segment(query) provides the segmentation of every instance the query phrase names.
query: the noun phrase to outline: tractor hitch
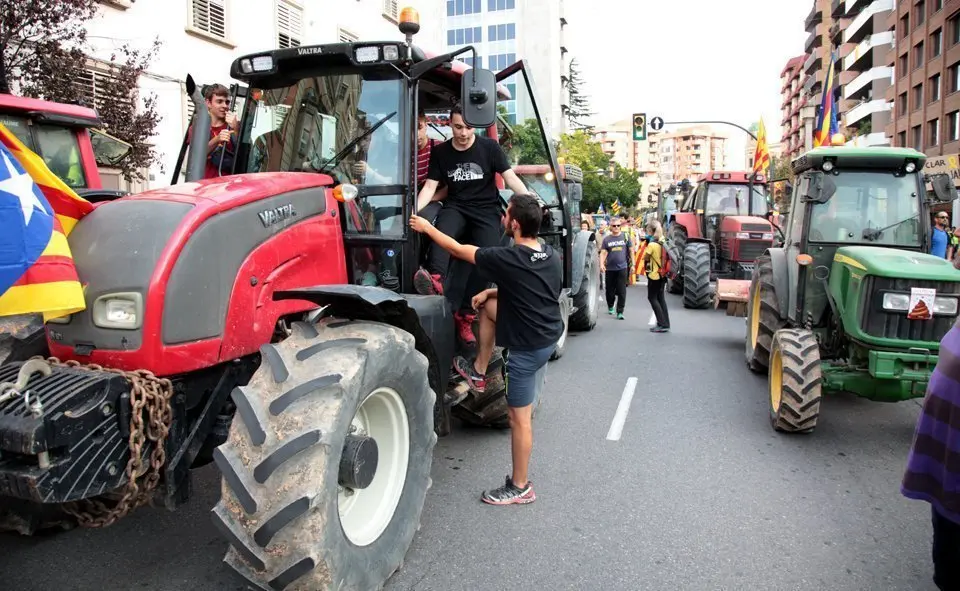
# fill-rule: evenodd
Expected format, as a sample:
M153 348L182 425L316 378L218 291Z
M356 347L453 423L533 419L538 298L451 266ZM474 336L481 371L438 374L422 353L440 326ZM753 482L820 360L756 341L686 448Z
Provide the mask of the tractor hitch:
M727 316L746 317L747 313L747 307L749 300L749 293L751 281L746 280L718 279L714 299L714 305L715 309L725 308Z

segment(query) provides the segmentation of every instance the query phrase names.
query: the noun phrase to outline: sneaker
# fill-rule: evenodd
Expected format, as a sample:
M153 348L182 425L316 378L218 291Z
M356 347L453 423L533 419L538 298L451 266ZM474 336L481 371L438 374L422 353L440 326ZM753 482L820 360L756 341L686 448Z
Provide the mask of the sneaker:
M668 328L657 326L650 328L651 332L658 333L665 333L669 332L669 328Z
M458 337L464 345L471 346L476 346L476 337L473 331L473 323L475 319L475 314L467 314L460 312L454 314L457 330Z
M505 485L493 490L483 492L481 499L484 503L495 505L524 504L529 504L537 499L532 487L532 482L528 482L524 488L519 488L514 485L510 476L506 476Z
M614 315L615 313L615 308L611 307L608 311L609 315Z
M421 267L414 275L414 286L416 291L421 295L443 295L443 285L440 275L435 274L431 274L425 269Z
M466 380L471 389L479 393L483 393L485 389L485 376L478 373L475 368L474 364L461 356L457 356L454 360L454 368L458 374Z
M617 319L622 320L624 320L624 316L623 313L618 313L617 315Z

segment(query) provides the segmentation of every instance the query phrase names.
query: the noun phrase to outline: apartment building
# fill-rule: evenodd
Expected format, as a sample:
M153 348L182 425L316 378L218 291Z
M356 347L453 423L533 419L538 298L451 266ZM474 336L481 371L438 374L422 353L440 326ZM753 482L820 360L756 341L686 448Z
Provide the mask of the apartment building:
M606 155L610 157L612 163L618 164L622 167L639 172L643 193L654 191L660 186L659 165L659 133L648 130L648 139L644 141L633 141L632 122L630 118L607 125L596 126L591 133L591 139L600 145Z
M804 142L803 127L801 117L801 108L806 102L806 96L800 91L806 76L803 72L803 66L807 58L806 54L789 59L780 74L781 80L781 141L787 154L791 156L799 155L803 150ZM753 154L749 153L748 160L752 158Z
M851 144L861 146L886 146L891 144L886 129L891 119L893 101L886 97L893 79L893 66L887 62L894 45L894 33L889 23L895 0L834 0L832 12L834 23L830 31L832 45L837 48L836 81L839 88L838 118Z
M229 65L239 55L263 50L362 39L403 39L396 27L399 9L398 0L235 0L173 0L161 2L135 2L131 0L101 0L98 15L87 24L90 60L84 76L77 83L85 86L88 99L94 103L109 99L98 92L98 82L111 74L107 65L110 55L126 42L136 49L147 49L156 36L163 42L160 51L140 81L141 92L156 95L158 111L162 117L153 140L162 162L148 171L148 182L138 185L117 187L138 190L168 185L192 111L192 104L185 96L184 80L189 72L199 83L231 84ZM435 0L405 0L402 6L412 6L420 12L421 30L415 42L426 49L440 50L442 10Z
M802 71L805 77L801 87L803 95L800 102L799 120L803 128L803 150L812 148L812 133L816 115L822 99L822 94L825 84L825 78L831 54L831 42L830 31L834 24L832 9L835 3L844 3L844 0L813 0L810 12L805 20L805 29L809 34L804 45L804 51L806 55Z
M960 0L910 0L897 3L888 20L888 25L895 29L896 50L890 53L888 61L894 72L894 83L887 91L887 98L895 103L895 114L886 129L896 146L914 147L930 156L955 155L960 151L960 55Z
M547 130L555 137L566 131L564 113L567 99L565 88L569 67L566 43L566 20L562 0L444 0L445 10L442 26L447 51L471 45L477 50L477 66L498 72L521 58L526 59L536 86L536 98ZM509 122L515 123L534 116L525 91L521 87L518 99L502 103L507 110ZM464 55L461 59L469 65L474 65L472 55ZM512 95L517 96L515 84L507 83Z
M661 186L666 186L673 182L685 179L695 180L698 176L712 170L721 170L726 168L726 136L708 126L699 126L695 127L682 128L666 133L661 133L659 137L660 173Z

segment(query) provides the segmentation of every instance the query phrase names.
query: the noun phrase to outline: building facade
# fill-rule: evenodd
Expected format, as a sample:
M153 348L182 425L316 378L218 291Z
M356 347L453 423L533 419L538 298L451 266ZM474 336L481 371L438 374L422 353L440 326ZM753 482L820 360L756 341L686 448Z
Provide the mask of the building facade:
M403 39L396 26L399 8L397 0L356 0L348 3L336 0L172 0L165 2L135 2L131 0L101 0L99 14L86 25L91 50L85 74L77 83L82 85L89 101L107 100L98 94L98 81L109 75L107 63L111 54L127 42L135 49L148 49L155 36L162 42L159 52L140 81L141 93L155 95L160 119L153 142L162 162L148 171L148 181L139 185L117 187L135 190L169 185L183 138L193 111L192 104L186 97L184 82L188 72L201 84L220 83L229 86L233 81L229 76L229 65L240 55L264 50L363 39ZM422 27L414 42L426 50L440 51L442 11L435 0L408 0L403 3L418 9Z
M806 76L803 72L803 66L808 56L802 55L790 59L781 72L781 142L783 143L785 152L791 156L796 155L803 151L804 143L803 127L801 117L801 109L806 99L800 89ZM752 159L753 154L750 153L748 157Z
M693 181L700 175L712 170L726 170L726 136L707 125L677 129L659 136L658 148L660 159L660 178L661 186L667 186L671 183L685 179Z
M640 174L640 180L642 187L642 194L653 192L660 186L658 142L659 134L648 130L648 139L644 141L633 141L632 121L627 119L607 125L597 126L591 130L591 139L600 145L605 154L611 159L611 163L615 163L624 168L636 171Z
M804 45L804 51L807 57L803 65L804 80L802 84L802 97L800 102L799 119L802 130L803 147L795 152L802 152L813 147L813 131L825 84L825 78L832 52L830 31L834 24L832 9L836 2L842 3L846 0L813 0L810 14L805 19L805 30L809 33Z
M924 152L929 156L944 155L956 155L960 150L960 55L960 0L928 0L917 2L898 2L889 17L888 24L895 30L897 50L890 52L888 64L894 71L894 83L887 91L887 99L895 104L893 117L886 130L894 145L914 148Z
M519 59L525 59L536 87L536 97L546 129L555 138L566 131L564 112L567 102L565 86L569 68L565 29L567 25L562 0L441 0L444 6L442 33L445 49L449 51L472 45L477 51L478 66L498 72ZM507 83L512 95L519 98L502 103L507 110L509 122L514 123L534 116L532 108L525 99L525 91ZM460 59L473 66L473 56L465 55Z

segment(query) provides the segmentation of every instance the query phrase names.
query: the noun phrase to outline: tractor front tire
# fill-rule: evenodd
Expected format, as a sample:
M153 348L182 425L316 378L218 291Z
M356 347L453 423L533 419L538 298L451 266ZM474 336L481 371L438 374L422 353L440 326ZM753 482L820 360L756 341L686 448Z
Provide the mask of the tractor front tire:
M818 420L821 397L821 374L819 346L813 332L802 329L781 329L773 335L768 378L769 388L769 414L772 427L777 431L789 433L811 433L815 428Z
M670 231L670 236L674 252L678 253L683 257L687 242L687 234L683 228L674 223ZM675 264L679 263L676 276L667 278L666 286L666 292L679 295L683 293L683 261L681 260L674 263Z
M584 266L584 275L578 292L573 297L573 304L575 311L569 316L569 329L576 331L590 331L596 326L599 310L598 302L600 291L600 281L599 260L597 254L597 242L590 242L587 248Z
M259 589L280 591L378 590L399 567L417 530L430 478L432 451L437 438L433 426L436 394L429 387L426 358L415 349L413 336L393 326L374 322L325 319L319 324L295 323L292 336L279 343L261 346L262 364L247 386L235 388L231 396L238 410L225 443L215 450L214 459L223 475L221 499L212 511L214 523L230 544L224 561Z
M683 307L694 309L707 309L712 303L712 296L710 290L710 266L711 262L709 244L702 242L694 242L686 245L683 257Z
M747 317L745 341L745 360L749 369L757 373L766 372L769 362L770 351L774 334L785 325L780 313L774 285L772 263L769 256L760 256L756 263L756 271L751 279L750 298L747 308Z

